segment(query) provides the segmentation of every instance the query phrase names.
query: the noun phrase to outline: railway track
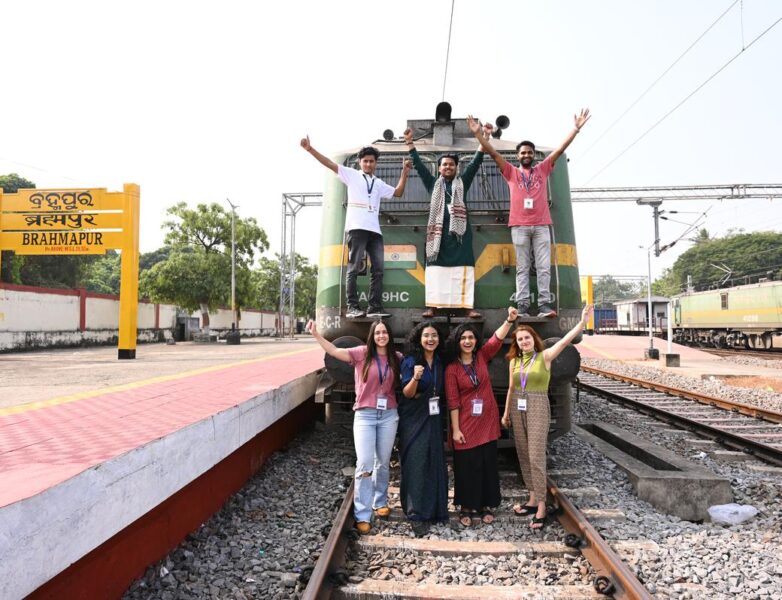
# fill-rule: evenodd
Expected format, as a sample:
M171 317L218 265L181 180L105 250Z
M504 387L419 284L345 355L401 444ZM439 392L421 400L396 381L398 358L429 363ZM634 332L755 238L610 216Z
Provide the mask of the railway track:
M511 523L521 533L513 539L485 541L457 539L415 538L408 529L404 516L397 505L386 523L376 523L373 532L379 530L378 534L358 537L352 530L352 487L348 491L302 598L309 600L330 598L341 599L420 599L439 598L453 600L481 599L606 598L648 599L653 598L628 566L601 536L568 496L550 478L549 489L553 505L549 526L543 536L528 530L528 520L512 516L509 511L496 513L497 522ZM505 473L503 477L503 498L517 498L520 493L518 474ZM568 570L582 574L579 583L560 583ZM624 543L626 552L631 553L638 543ZM459 529L456 516L452 514L450 528ZM590 492L573 489L573 495ZM619 549L623 550L623 542L617 542ZM474 525L473 529L492 526Z
M776 465L782 465L782 413L750 405L717 398L652 382L637 379L582 365L578 388L631 408L684 429L692 431L733 449L752 454L757 458Z
M722 357L738 357L759 358L772 361L782 361L782 350L778 349L774 349L762 351L738 349L734 349L712 348L704 347L700 350Z

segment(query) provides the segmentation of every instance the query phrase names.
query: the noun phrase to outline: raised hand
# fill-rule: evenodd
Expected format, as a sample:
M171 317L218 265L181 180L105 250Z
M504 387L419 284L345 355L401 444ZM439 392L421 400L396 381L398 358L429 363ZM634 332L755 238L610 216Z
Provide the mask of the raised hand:
M310 319L305 326L305 330L307 331L314 336L317 336L318 333L316 324L314 320Z
M412 144L413 142L413 133L411 128L406 128L404 132L403 133L404 139L406 144Z
M579 115L574 115L574 124L576 129L580 130L583 126L589 119L591 116L588 108L582 109Z
M587 304L583 309L582 311L582 315L581 320L585 325L588 321L593 311L594 307L595 306L591 304Z
M402 170L404 174L409 174L410 171L412 167L412 161L408 159L404 159L403 162Z
M308 134L306 137L301 139L300 143L301 147L307 151L311 150L311 145Z
M479 121L475 119L472 115L468 115L467 119L467 123L470 130L473 134L477 136L481 129L481 125Z
M424 366L420 365L415 365L414 368L413 374L413 378L419 381L422 377L424 373Z
M488 139L490 138L494 128L493 124L487 122L483 126L483 132L484 138Z
M518 317L518 308L512 306L508 308L508 321L515 321Z

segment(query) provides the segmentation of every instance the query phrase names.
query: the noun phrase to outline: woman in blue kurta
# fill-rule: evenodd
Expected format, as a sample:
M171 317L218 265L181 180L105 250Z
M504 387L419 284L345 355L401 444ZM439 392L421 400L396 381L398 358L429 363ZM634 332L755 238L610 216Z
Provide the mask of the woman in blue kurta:
M433 317L437 308L473 308L474 276L475 259L472 244L472 235L467 208L464 200L484 157L484 153L478 150L461 176L457 176L459 159L457 154L443 154L438 160L439 177L435 177L423 162L414 145L412 130L408 128L404 133L405 141L408 146L411 160L425 188L431 195L430 213L427 226L426 249L425 293L427 310L423 317ZM476 317L481 316L473 311L470 316Z
M407 340L407 353L401 365L402 396L399 400L399 421L398 425L401 471L400 498L403 510L410 520L416 535L423 535L431 522L448 520L447 503L447 472L443 445L443 438L445 406L443 396L444 371L439 353L440 333L432 322L426 320L414 328Z

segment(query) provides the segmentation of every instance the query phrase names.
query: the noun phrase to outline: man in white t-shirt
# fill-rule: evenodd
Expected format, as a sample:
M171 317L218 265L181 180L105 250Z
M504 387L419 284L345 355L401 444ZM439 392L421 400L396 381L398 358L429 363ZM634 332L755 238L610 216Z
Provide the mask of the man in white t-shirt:
M367 316L374 318L390 316L382 308L382 285L384 261L384 246L379 221L380 204L382 199L402 196L412 163L408 160L404 161L401 175L396 189L374 176L380 151L372 147L363 147L358 154L359 170L339 165L313 148L308 136L300 141L301 146L318 160L322 164L337 174L338 178L347 186L348 198L345 227L347 233L348 259L346 282L347 308L346 318L361 318L365 313L359 308L356 280L365 251L370 259L370 285Z

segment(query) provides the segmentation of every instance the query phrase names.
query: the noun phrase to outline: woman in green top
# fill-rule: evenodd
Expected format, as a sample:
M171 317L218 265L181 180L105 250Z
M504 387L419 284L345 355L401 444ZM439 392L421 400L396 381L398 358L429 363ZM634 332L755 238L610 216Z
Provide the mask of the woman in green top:
M425 188L431 195L430 213L427 225L426 242L425 302L428 309L423 316L429 318L433 317L437 308L463 308L470 309L469 317L480 317L473 309L474 269L475 261L472 244L472 235L467 208L464 199L483 160L484 153L478 150L460 177L457 176L459 155L450 153L440 156L438 160L439 177L434 176L420 158L414 145L412 130L408 128L403 134L414 166Z
M512 334L514 340L506 356L509 361L509 384L502 424L506 428L512 423L515 445L523 477L530 494L528 502L524 506L514 505L514 513L519 516L535 515L530 526L533 529L542 529L546 520L546 449L550 420L550 408L548 394L551 364L570 342L582 331L589 319L593 306L588 305L583 308L581 319L568 333L550 348L546 349L543 341L534 329L527 325L519 325Z

